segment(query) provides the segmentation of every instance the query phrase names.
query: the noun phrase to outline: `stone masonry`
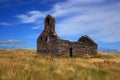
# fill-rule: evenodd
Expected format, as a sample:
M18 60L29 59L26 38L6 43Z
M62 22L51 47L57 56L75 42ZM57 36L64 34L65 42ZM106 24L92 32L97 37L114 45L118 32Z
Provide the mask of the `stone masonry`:
M90 55L96 55L97 53L97 45L90 37L86 35L81 37L77 42L72 42L68 40L64 40L60 39L58 35L56 34L55 29L55 18L53 16L47 15L44 22L44 29L40 35L37 40L37 53L44 54L48 54L58 56L75 56Z

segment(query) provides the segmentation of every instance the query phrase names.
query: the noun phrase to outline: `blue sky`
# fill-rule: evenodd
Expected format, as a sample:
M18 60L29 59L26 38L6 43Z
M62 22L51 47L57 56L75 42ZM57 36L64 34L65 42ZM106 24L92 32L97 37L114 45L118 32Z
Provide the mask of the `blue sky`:
M54 16L56 19L56 31L60 38L65 39L72 41L77 41L81 36L85 35L89 35L94 41L98 43L100 49L101 48L109 48L116 49L120 50L120 36L119 38L120 32L120 0L0 0L0 48L23 48L36 49L36 40L37 38L40 34L43 29L44 25L43 26L45 16L49 14Z

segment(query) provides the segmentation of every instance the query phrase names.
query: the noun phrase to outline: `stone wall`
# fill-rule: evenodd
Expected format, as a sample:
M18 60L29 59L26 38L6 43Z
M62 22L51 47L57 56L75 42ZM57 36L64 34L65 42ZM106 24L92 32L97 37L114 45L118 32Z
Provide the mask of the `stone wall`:
M56 34L55 29L55 20L53 16L48 15L45 19L44 25L44 29L40 35L37 40L37 53L45 54L49 54L57 56L74 56L89 55L96 55L97 53L97 45L90 37L85 35L86 36L82 36L77 42L72 42L68 40L64 40L60 39L58 35Z
M48 15L45 19L44 25L44 29L40 35L37 40L37 53L47 54L58 55L58 45L57 41L59 38L55 31L55 20L52 16Z
M60 45L59 43L59 48L60 52L59 50L59 56L75 56L88 55L96 55L97 53L97 47L95 46L91 46L84 44L81 42L71 42L67 41L69 42L63 41L62 41Z

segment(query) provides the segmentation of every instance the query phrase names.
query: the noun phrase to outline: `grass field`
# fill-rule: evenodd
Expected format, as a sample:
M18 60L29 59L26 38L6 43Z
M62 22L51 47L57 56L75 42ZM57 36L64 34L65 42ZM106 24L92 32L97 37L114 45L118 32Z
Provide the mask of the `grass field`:
M100 53L99 52L97 56L87 57L71 57L73 58L67 57L58 57L46 56L38 54L36 54L36 51L32 50L17 49L15 50L6 50L0 49L0 80L120 80L120 54L114 53L115 54Z

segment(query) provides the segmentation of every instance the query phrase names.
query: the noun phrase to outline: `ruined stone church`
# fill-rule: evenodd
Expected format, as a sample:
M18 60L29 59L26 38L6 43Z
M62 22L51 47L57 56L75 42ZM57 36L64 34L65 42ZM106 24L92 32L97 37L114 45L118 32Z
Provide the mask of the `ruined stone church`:
M55 18L53 16L49 15L47 15L44 21L44 29L40 35L37 40L37 53L44 54L48 54L58 56L74 56L89 55L96 55L97 53L97 45L90 37L86 35L81 37L82 38L79 38L77 42L72 42L68 40L59 39L61 38L56 34L55 29Z

